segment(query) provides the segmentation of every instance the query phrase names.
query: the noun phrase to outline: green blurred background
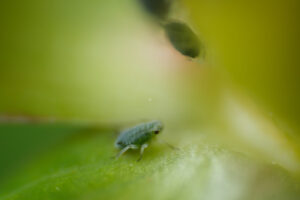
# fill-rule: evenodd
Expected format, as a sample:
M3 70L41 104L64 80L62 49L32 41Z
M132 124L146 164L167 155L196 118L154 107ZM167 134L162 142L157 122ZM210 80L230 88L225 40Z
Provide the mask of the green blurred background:
M200 199L220 199L226 188L232 192L222 199L253 199L252 194L257 193L256 199L272 199L275 195L279 199L295 199L299 193L300 155L300 103L299 36L299 2L295 0L229 1L187 0L174 1L169 18L186 22L199 36L206 48L206 56L203 62L193 61L183 56L172 47L162 30L136 0L89 0L51 0L29 1L1 1L0 6L1 23L0 108L0 198L7 199L82 199L117 198L109 191L114 190L126 199L143 197L163 199L174 198L175 184L183 179L170 179L177 171L163 171L163 168L177 167L183 163L189 163L190 167L180 169L198 174L194 179L185 179L190 188L175 198ZM205 186L209 181L207 169L213 169L209 166L193 168L198 162L189 149L182 155L167 155L166 160L157 162L158 151L169 151L157 147L143 165L139 170L135 162L132 171L125 168L135 159L118 163L104 160L113 154L114 129L152 119L161 119L165 124L164 139L184 148L195 146L216 145L225 151L226 166L232 170L220 178L219 184L210 183L212 188L202 188L202 196L196 193L199 189L194 185ZM45 175L66 168L82 166L85 162L90 164L84 173L74 172L66 182L57 180L61 185L71 187L65 190L56 190L59 194L45 188L55 187L50 180L44 187L36 188L33 183ZM131 180L138 185L145 184L148 189L143 193L136 192L127 184L133 174L152 174L151 168L158 169L161 174L156 176L154 183L165 186L161 190L152 187L153 182L139 177ZM85 175L91 177L98 167L97 163L103 163L102 173L106 172L107 181L96 184L97 180L84 179L85 185L77 184ZM219 164L219 154L204 153L216 168ZM237 152L251 160L242 161L232 152ZM234 184L229 180L236 175L237 180ZM169 161L175 158L182 161L178 163ZM261 183L261 190L255 187L256 183ZM22 196L24 189L29 193ZM264 167L269 164L277 167ZM208 194L221 194L215 197ZM98 173L99 180L104 177ZM207 147L215 152L214 147Z

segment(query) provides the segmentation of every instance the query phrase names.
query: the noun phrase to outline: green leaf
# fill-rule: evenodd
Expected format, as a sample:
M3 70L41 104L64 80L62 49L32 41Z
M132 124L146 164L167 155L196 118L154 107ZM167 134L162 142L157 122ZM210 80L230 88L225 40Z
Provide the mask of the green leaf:
M65 125L65 127L54 125L39 126L40 135L47 130L66 132L68 136L48 148L42 153L37 153L36 158L30 160L15 172L11 178L6 180L0 190L0 199L6 200L19 199L61 199L65 200L70 199L171 199L295 199L299 196L299 182L285 171L275 164L262 163L237 152L230 151L221 147L202 144L196 144L192 137L187 139L190 145L186 145L182 142L177 144L180 150L173 150L162 144L155 142L146 150L144 157L140 162L136 162L139 152L132 151L127 153L118 160L112 158L117 152L114 148L113 144L115 136L111 130L91 130L80 127ZM22 125L22 130L24 134L32 132L33 125ZM5 128L6 132L15 131L14 125ZM47 143L47 141L37 141L41 143ZM5 129L1 127L1 132ZM71 128L75 131L70 132Z

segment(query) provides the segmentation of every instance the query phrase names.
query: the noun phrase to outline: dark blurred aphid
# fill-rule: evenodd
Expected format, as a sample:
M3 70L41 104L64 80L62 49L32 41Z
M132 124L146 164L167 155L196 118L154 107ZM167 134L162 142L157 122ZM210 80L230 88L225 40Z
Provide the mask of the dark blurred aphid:
M168 14L170 9L171 3L172 0L139 0L145 9L151 14L155 16L160 19L164 19L167 15Z
M179 22L171 22L164 25L164 27L167 35L170 41L174 47L175 48L184 55L194 58L198 56L200 53L201 49L200 42L197 36L186 24Z

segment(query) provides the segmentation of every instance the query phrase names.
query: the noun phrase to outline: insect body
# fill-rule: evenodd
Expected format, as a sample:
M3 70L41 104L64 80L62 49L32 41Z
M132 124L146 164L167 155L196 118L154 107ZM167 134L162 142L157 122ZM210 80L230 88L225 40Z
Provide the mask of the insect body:
M168 15L171 5L171 0L140 0L141 3L146 10L151 14L155 16L159 19L164 19Z
M122 150L117 154L116 158L117 158L130 149L140 149L140 156L138 160L142 160L141 159L143 155L144 149L148 147L148 144L151 140L153 138L162 131L163 127L163 126L162 122L158 121L152 121L147 123L143 123L131 128L124 131L120 134L115 143L115 147Z
M201 45L199 40L197 36L192 30L189 26L184 23L180 22L168 22L164 27L167 35L174 48L176 49L184 55L193 58L197 57L201 52Z

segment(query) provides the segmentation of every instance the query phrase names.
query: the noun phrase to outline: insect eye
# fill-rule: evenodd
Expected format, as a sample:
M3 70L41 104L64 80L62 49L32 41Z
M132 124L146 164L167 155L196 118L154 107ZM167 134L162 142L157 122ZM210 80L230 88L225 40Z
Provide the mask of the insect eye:
M158 134L160 132L158 131L154 131L155 134Z

